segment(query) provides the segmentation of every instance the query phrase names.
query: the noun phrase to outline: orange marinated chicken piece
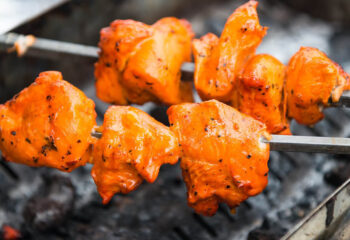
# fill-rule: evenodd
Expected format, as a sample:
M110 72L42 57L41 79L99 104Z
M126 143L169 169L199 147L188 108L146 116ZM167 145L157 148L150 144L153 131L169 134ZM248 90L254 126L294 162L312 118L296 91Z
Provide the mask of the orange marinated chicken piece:
M322 107L327 107L330 98L333 102L337 102L342 94L343 90L347 91L350 77L340 66L331 60L322 52L316 48L308 47L301 47L299 51L292 57L288 65L286 85L287 100L288 116L295 119L298 123L308 125L314 124L323 119L324 115L322 112Z
M285 66L278 60L270 55L264 54L254 55L248 63L242 75L238 78L237 89L239 94L238 103L238 110L253 117L254 118L266 124L268 132L275 134L282 133L287 134L289 131L289 124L286 115L286 103L284 83L285 81Z
M233 108L215 100L211 100L197 104L185 104L175 105L169 108L168 113L171 128L177 135L183 150L183 155L181 164L184 180L186 183L188 191L188 202L190 206L194 208L196 212L206 215L211 215L215 214L219 202L225 202L232 208L238 205L249 197L258 194L264 189L267 184L267 179L268 169L267 162L269 158L269 145L262 142L260 138L264 137L269 138L265 125L249 116L241 113Z
M194 34L189 23L185 20L181 20L171 17L161 19L151 26L131 20L117 20L111 23L110 27L102 29L99 46L101 50L99 61L95 64L95 69L97 96L104 101L116 104L124 105L130 103L142 104L149 101L161 102L169 105L193 100L192 93L192 83L188 82L185 83L180 81L181 75L181 66L183 62L191 60L191 40Z
M194 76L195 86L202 99L215 99L226 102L236 98L233 92L237 75L241 73L247 61L254 55L256 50L266 33L267 28L260 25L256 9L258 4L256 1L250 1L236 9L232 15L228 19L221 35L219 39L215 34L209 33L201 38L193 40L193 49L195 61L195 69Z
M4 158L8 161L39 167L44 166L55 168L64 171L71 171L76 168L85 164L89 159L88 153L93 139L90 135L93 128L96 124L96 115L93 101L86 97L83 92L62 79L61 73L53 71L41 73L34 83L27 88L23 90L11 100L0 106L0 149Z
M123 72L130 57L137 47L139 43L151 36L153 32L150 26L133 20L117 20L111 23L110 27L103 28L100 33L101 37L99 42L100 54L98 62L95 64L96 90L97 96L102 100L106 102L118 104L127 104L128 102L124 95L123 87L121 86L120 81Z
M94 161L94 165L92 169L92 176L96 184L104 204L108 203L115 193L121 192L127 193L136 189L144 179L151 183L155 181L158 175L159 170L162 164L174 164L178 161L180 150L177 138L174 133L171 132L169 128L158 122L143 111L133 107L121 106L112 106L106 112L102 129L102 138L98 140L94 147L93 153Z

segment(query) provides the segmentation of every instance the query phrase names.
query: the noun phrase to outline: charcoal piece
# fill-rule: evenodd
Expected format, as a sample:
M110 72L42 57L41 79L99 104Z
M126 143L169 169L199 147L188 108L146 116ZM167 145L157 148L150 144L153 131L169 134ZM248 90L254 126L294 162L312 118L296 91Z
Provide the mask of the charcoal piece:
M272 223L271 220L272 219L264 218L264 220L260 227L257 228L252 230L248 235L247 240L276 240L281 238L286 232L286 230L277 223Z
M168 108L167 106L162 105L160 106L156 106L150 111L150 115L158 121L164 124L165 125L169 126L168 117L166 113L166 112Z
M59 175L43 175L44 183L39 190L33 197L29 199L24 208L23 215L26 222L26 225L35 230L42 231L46 231L59 226L62 224L72 210L74 206L75 192L74 187L71 182L69 178Z
M279 235L275 233L272 231L266 230L256 229L252 231L251 231L248 236L247 240L276 240L280 239L281 235Z
M341 164L341 165L334 168L325 174L324 177L325 181L331 185L337 187L339 186L347 180L350 176L350 164Z

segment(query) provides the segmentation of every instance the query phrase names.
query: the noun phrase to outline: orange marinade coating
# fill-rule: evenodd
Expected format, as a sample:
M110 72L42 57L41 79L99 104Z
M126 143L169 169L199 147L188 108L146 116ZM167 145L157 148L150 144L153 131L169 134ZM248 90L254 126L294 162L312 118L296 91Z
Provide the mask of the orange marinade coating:
M232 208L238 205L249 197L258 194L264 189L267 184L268 165L267 164L269 157L269 145L259 141L263 136L270 137L266 130L266 126L260 122L247 115L243 114L231 107L215 100L194 104L189 103L185 104L175 105L169 108L168 113L171 130L176 133L183 150L183 156L181 162L183 177L188 189L188 203L198 213L206 215L213 215L217 210L219 202L225 202Z
M286 106L285 89L284 85L285 81L285 66L278 60L272 56L267 54L260 54L254 56L248 63L242 75L238 78L237 89L239 94L238 103L238 110L266 124L267 129L270 133L277 134L281 132L285 134L289 132L289 124L286 115Z
M96 124L96 114L94 108L95 106L92 100L86 97L84 93L67 82L63 80L60 72L49 71L40 73L39 77L27 88L23 90L11 100L0 106L0 149L4 158L8 161L24 164L37 167L42 166L50 167L69 172L76 168L85 164L89 159L88 152L93 139L90 135L93 128Z
M117 20L111 23L110 27L101 29L101 35L99 46L101 50L99 59L95 66L97 96L104 101L115 104L124 105L131 103L142 104L149 101L161 102L169 105L187 101L193 101L191 82L181 82L181 64L186 61L191 61L191 41L194 35L189 22L172 17L168 17L159 20L154 24L150 26L133 20Z
M310 125L314 124L323 119L324 115L322 112L322 108L327 106L330 98L333 102L337 102L342 94L343 90L347 90L349 88L348 84L350 77L339 65L331 60L321 51L315 48L309 47L301 47L299 51L293 55L288 65L286 85L287 101L288 117L294 118L300 124Z
M102 128L102 138L98 140L94 147L93 153L94 161L94 165L91 173L104 204L108 203L115 193L121 192L125 194L136 189L144 179L151 183L155 181L158 175L161 165L166 163L173 164L177 163L180 152L178 141L175 135L170 129L154 119L146 113L134 107L122 106L111 106L105 114L104 121Z
M260 25L256 9L258 4L256 1L249 1L249 2L237 8L227 21L220 38L213 34L209 33L199 39L193 40L193 49L195 61L195 65L194 80L196 89L202 99L215 99L227 102L233 98L233 92L237 75L241 73L247 61L254 55L256 50L266 33L267 28Z

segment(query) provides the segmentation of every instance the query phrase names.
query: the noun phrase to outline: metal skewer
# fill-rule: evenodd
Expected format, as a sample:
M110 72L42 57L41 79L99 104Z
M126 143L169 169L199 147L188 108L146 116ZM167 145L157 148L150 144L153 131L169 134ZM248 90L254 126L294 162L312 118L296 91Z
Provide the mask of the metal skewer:
M58 55L70 55L86 57L91 58L98 58L98 53L99 49L97 47L65 42L40 38L35 38L35 42L28 50L25 54L32 55L42 55L43 51L47 56ZM13 33L7 33L0 36L0 50L6 51L10 48L13 47L17 40L25 37L25 35Z
M330 137L303 136L287 135L272 135L272 139L268 140L264 139L263 142L270 144L270 150L274 151L297 152L324 153L335 154L350 154L350 138Z

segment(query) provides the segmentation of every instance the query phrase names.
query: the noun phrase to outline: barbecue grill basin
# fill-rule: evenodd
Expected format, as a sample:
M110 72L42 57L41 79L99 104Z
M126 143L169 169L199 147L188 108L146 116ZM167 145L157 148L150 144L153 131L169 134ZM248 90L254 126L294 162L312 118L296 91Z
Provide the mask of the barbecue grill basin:
M339 169L350 169L347 157L323 154L285 153L272 152L269 164L270 169L268 186L262 194L249 199L238 207L236 213L232 214L226 206L221 205L217 214L212 217L204 217L196 214L186 204L186 192L179 166L162 166L159 177L154 184L144 183L139 189L127 195L116 195L108 205L103 206L90 175L90 166L80 168L69 174L45 168L32 168L16 164L0 162L0 226L7 225L19 230L24 239L189 239L279 239L292 228L350 176ZM23 34L33 34L39 37L96 46L99 37L98 33L100 29L116 18L131 18L151 23L163 16L173 15L189 19L198 35L210 31L219 34L227 17L241 2L225 0L217 1L183 1L138 0L124 1L101 0L77 1L67 3L32 21L27 23L12 31ZM350 71L350 54L337 54L345 48L349 48L349 34L340 28L331 24L295 11L286 6L268 1L260 1L259 12L262 24L270 27L269 32L258 52L271 53L285 63L300 45L309 45L317 47L329 54L331 58L343 64L345 70ZM55 70L61 71L67 80L81 89L96 102L96 109L101 123L107 105L98 100L95 95L92 60L81 57L74 57L57 54L48 56L26 56L19 58L14 54L0 52L0 103L4 102L24 87L30 84L40 71ZM298 135L308 135L346 137L350 135L350 111L346 109L333 108L326 110L326 119L311 128L292 124L292 131ZM166 107L147 104L141 107L162 122L167 123Z

